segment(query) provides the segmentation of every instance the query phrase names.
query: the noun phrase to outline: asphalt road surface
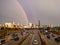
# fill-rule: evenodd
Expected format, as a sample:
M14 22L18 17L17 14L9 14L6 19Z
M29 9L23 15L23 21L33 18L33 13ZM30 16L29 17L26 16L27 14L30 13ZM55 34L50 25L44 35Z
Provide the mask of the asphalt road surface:
M25 31L23 35L23 36L19 33L17 33L19 38L19 40L18 41L10 40L12 38L11 35L9 35L5 37L6 41L6 43L2 45L15 45L19 42L22 37L26 36L29 32L31 32L33 32L27 37L26 41L25 39L21 45L33 45L34 44L34 40L37 40L38 42L38 44L36 45L41 45L41 41L39 35L38 34L38 30L29 30L29 31ZM56 36L54 37L53 38L50 34L50 39L48 39L46 35L43 34L41 35L44 35L44 39L47 43L47 45L60 45L60 43L56 42L55 39L56 37L60 36L60 35L53 34ZM27 32L28 32L27 34L26 32Z
M6 36L5 37L6 43L2 45L11 45L15 43L16 42L18 42L10 39L13 39L11 34ZM17 33L20 41L21 37L22 39L22 35L19 33Z
M33 45L34 44L34 40L37 40L38 42L38 44L36 45L41 45L41 42L38 34L38 30L34 30L32 35L31 33L30 36L21 44L24 45Z
M26 30L23 34L23 36L19 33L20 32L15 32L18 34L19 40L17 41L11 40L12 36L13 35L9 35L5 36L6 43L2 45L17 45L21 39L23 37L25 36L32 31L29 31L31 30L27 31ZM29 32L27 33L25 32Z
M47 45L60 45L60 41L59 43L55 41L55 38L59 36L60 36L60 35L58 35L54 34L55 37L52 37L52 35L50 35L50 39L47 38L47 35L44 35L44 39L46 43L47 41Z

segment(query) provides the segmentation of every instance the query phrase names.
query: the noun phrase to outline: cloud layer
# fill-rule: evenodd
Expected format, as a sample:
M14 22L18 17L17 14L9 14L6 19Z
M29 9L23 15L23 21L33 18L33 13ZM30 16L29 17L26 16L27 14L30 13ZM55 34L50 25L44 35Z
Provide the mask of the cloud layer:
M0 0L0 23L10 22L14 22L13 21L17 23L21 23L23 24L26 23L24 24L28 23L28 20L25 12L20 4L17 0Z
M28 21L27 20L29 20L29 22L36 23L37 23L39 19L41 22L41 24L53 24L57 25L60 24L60 0L0 0L0 23L2 23L10 21L12 21L10 22L15 21L17 24L17 22L22 23L27 23ZM28 16L28 19L27 18Z
M57 25L60 24L60 0L17 0L20 1L21 4L25 10L27 14L28 18L30 21L30 22L37 23L39 19L41 22L41 24L53 24Z

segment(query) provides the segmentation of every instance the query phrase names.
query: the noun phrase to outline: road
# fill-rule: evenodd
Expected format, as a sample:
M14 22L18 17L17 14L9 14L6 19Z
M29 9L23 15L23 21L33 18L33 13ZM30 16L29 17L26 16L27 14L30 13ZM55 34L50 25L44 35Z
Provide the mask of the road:
M23 34L23 36L22 36L20 32L15 32L18 34L19 40L17 41L11 40L12 38L12 34L5 36L6 43L2 45L17 45L24 36L25 36L29 33L25 33L27 32L26 30ZM32 31L27 31L30 33Z
M28 38L24 40L22 44L19 45L33 45L34 44L34 40L37 40L38 42L38 44L36 45L41 45L41 41L40 38L38 34L39 30L27 30L29 31L26 30L23 34L23 36L18 32L17 32L19 39L18 41L10 40L12 38L11 35L8 35L4 38L6 39L6 43L2 45L17 45L18 43L22 38L23 37L25 36L29 33L31 34L27 37ZM56 36L54 37L53 37L50 35L51 38L49 39L46 37L48 36L41 33L41 37L43 35L44 36L44 40L47 44L48 45L60 45L60 43L57 43L54 39L59 36L60 36L60 35L53 34ZM32 33L30 33L31 31Z
M5 37L6 43L3 45L11 45L16 42L17 42L19 41L10 40L12 39L12 35L8 35L6 36ZM19 33L17 33L20 41L21 37L22 39L22 35Z
M60 43L56 42L55 39L56 37L60 36L60 35L58 35L54 34L55 37L52 37L52 35L50 35L50 39L47 38L47 35L42 34L41 33L41 37L43 35L44 37L44 41L45 41L47 45L60 45Z
M37 30L34 30L32 35L31 33L30 36L20 45L33 45L35 39L36 41L37 39L38 43L37 45L41 45L41 42L39 37L38 32Z

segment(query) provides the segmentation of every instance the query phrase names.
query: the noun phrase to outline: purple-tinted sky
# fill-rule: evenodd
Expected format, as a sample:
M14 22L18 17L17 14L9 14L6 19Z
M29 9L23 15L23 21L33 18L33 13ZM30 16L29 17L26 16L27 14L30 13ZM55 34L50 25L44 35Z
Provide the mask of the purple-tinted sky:
M37 23L39 19L41 21L41 24L56 24L57 25L57 24L60 24L60 0L8 0L8 1L7 0L0 0L0 22L2 22L2 23L8 20L11 21L13 19L14 20L15 18L16 22L19 22L20 23L20 22L26 22L26 21L21 21L22 19L21 19L21 16L24 18L24 16L21 15L21 13L18 12L22 12L20 9L21 7L20 6L22 6L23 9L24 9L25 13L27 13L25 15L27 15L27 16L25 16L27 21L27 17L29 22L32 22L32 23ZM11 17L9 18L8 19L6 18L8 16L8 17ZM6 16L4 16L5 14L7 14ZM17 14L17 17L16 17L16 14ZM19 3L17 4L17 3ZM19 5L21 5L19 6ZM11 12L11 11L13 11ZM2 16L2 15L4 15ZM15 6L14 6L15 5ZM5 11L4 10L5 10ZM12 15L12 16L11 15ZM4 21L3 21L4 20Z
M1 20L0 18L0 23L10 22L23 23L21 24L26 23L24 24L28 23L27 15L26 14L24 10L20 4L17 0L0 0L0 16Z
M42 21L41 22L41 24L60 24L60 0L19 0L17 1L21 1L20 2L27 14L28 18L30 22L37 23L38 20Z

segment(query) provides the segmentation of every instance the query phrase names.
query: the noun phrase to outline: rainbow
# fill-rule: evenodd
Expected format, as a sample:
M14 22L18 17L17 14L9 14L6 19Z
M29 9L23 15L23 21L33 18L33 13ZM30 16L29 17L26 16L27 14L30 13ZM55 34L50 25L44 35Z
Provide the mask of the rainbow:
M8 22L13 22L13 21L17 23L20 23L27 24L28 22L27 16L23 8L20 3L16 0L1 0L0 2L1 2L3 3L0 3L1 5L1 6L0 10L1 8L0 12L1 10L0 16L1 14L0 18L1 17L0 21L1 23L5 22L3 23Z

